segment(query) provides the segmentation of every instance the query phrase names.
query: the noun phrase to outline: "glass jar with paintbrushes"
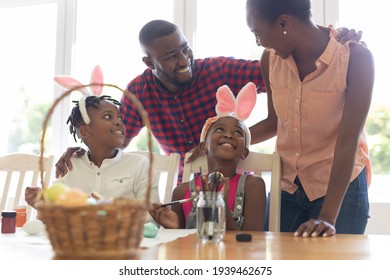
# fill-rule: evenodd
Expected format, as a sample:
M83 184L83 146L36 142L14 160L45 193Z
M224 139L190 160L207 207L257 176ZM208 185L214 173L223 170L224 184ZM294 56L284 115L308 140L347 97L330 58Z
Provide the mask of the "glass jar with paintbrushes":
M209 175L207 183L202 176L202 189L199 193L199 199L197 205L197 233L200 240L207 242L218 242L223 239L226 229L226 213L222 183L223 176L221 172L215 171Z

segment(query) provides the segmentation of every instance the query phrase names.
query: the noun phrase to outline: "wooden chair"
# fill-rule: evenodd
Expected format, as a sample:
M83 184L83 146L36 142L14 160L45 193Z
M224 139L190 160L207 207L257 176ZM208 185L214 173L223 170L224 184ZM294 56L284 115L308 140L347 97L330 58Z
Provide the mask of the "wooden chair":
M35 217L32 213L36 213L33 208L26 203L24 199L24 191L26 187L35 185L40 186L40 180L39 155L16 153L3 156L0 157L0 176L4 177L4 182L1 199L0 210L11 210L14 206L21 205L27 205L27 221ZM51 173L53 165L54 156L49 156L44 158L44 179L48 184L50 181Z
M276 151L271 154L258 153L251 151L246 159L241 161L238 166L237 172L241 173L246 172L252 172L257 175L261 176L267 172L271 172L270 185L269 231L280 232L280 207L281 191L280 187L281 181L281 160L279 155ZM183 182L189 181L194 173L199 173L200 167L203 174L208 174L208 169L206 157L203 155L198 157L195 161L188 163L187 160L190 157L191 153L187 153L185 159L183 174Z
M177 184L180 162L180 155L176 153L172 153L168 156L169 155L164 155L153 153L153 171L157 174L158 178L157 178L159 183L160 177L162 173L166 173L167 178L165 184L163 203L167 203L171 201L171 197L173 189L177 186ZM149 158L149 152L145 151L132 151L131 153L142 155Z

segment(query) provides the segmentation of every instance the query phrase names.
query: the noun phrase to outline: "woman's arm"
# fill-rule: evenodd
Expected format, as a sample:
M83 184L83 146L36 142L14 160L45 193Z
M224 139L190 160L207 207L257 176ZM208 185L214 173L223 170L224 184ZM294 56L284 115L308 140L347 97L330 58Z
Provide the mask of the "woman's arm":
M359 137L364 127L365 122L370 106L374 80L374 61L371 53L367 48L360 44L350 44L350 58L348 68L346 98L338 136L334 153L334 159L331 171L329 183L325 198L318 220L311 220L301 225L297 231L296 235L300 235L317 236L322 235L329 236L335 233L335 225L340 208L350 181L354 165L356 152L358 144Z
M269 139L276 135L277 123L277 117L273 106L272 97L272 92L270 87L269 76L269 51L265 50L264 51L260 61L261 71L266 88L267 92L267 100L268 114L267 118L261 121L254 125L250 128L251 134L251 144L255 144Z

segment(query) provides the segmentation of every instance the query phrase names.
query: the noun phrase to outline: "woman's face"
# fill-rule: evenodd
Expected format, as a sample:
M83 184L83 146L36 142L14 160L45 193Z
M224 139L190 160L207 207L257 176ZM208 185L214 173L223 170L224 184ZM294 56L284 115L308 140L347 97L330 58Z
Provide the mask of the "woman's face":
M275 23L271 24L271 23L263 19L260 14L252 9L248 5L246 17L247 19L247 24L251 31L255 36L256 40L256 44L265 48L273 52L278 55L284 59L288 57L291 53L291 49L287 40L286 34L283 33L284 29L279 19L277 19Z

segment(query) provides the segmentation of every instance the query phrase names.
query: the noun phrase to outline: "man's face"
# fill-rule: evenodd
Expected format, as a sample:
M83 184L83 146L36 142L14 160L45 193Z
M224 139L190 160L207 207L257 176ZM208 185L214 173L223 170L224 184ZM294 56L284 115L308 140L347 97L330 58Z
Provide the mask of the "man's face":
M149 63L148 67L151 68L154 74L170 92L174 92L183 87L187 86L192 82L193 76L192 65L193 67L193 53L184 36L180 31L175 31L173 33L163 37L158 38L153 41L152 45L147 48Z

